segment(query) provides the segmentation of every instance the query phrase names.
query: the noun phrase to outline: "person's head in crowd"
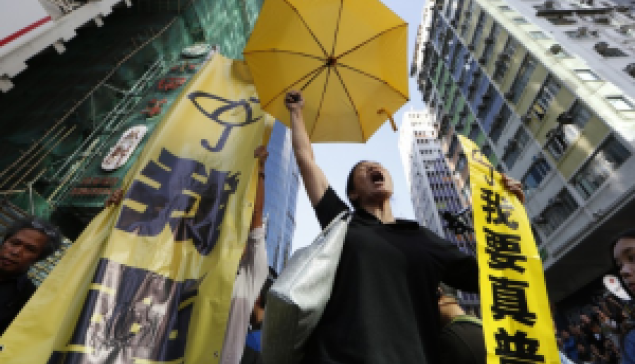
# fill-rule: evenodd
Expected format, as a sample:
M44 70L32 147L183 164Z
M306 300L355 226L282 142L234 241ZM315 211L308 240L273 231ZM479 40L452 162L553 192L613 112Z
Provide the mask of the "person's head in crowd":
M612 245L612 255L614 266L623 285L625 290L632 296L635 296L635 229L629 229L619 234L617 238Z
M264 313L267 299L267 295L271 287L277 278L277 274L273 268L269 266L269 272L267 277L261 289L258 297L254 305L250 319L250 323L252 327L257 328L261 325L264 318Z
M601 311L598 311L597 313L597 317L600 322L604 322L610 319L609 318L604 312Z
M586 352L586 348L584 344L580 343L578 343L577 346L578 352L581 353L581 354Z
M61 246L61 235L56 227L45 221L32 217L26 217L15 221L6 231L0 247L0 279L7 278L23 274L35 263L46 258L56 251Z
M570 337L570 333L566 330L562 330L561 332L561 336L563 340L568 340Z
M575 336L579 336L580 334L580 330L578 325L572 324L570 325L569 326L569 330L571 334L571 335Z
M457 290L443 283L442 282L439 286L437 293L439 310L440 314L441 324L445 325L451 322L454 318L458 316L465 315L465 312L462 308L458 303Z
M586 314L580 314L580 319L581 325L585 325L585 326L590 324L591 322L591 321L590 317Z
M363 160L354 165L347 178L346 193L351 204L355 209L359 209L363 206L374 206L383 204L390 199L393 194L393 182L390 174L380 163Z
M601 333L601 327L599 323L597 321L593 320L589 325L589 327L592 333Z

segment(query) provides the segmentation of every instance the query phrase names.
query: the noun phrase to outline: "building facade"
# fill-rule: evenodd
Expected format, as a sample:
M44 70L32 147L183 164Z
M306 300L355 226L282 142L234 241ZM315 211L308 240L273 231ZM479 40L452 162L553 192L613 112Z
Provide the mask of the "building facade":
M635 212L635 133L632 126L635 121L635 92L633 12L627 7L605 2L498 0L440 0L425 4L412 69L412 76L416 76L423 99L439 124L444 153L467 187L467 175L456 136L459 132L475 141L497 169L521 181L527 196L526 206L544 264L550 299L560 301L610 270L610 260L607 247L611 238L632 224L627 217Z
M279 272L285 266L291 252L293 236L295 229L295 216L299 183L299 171L292 148L289 129L279 122L275 122L268 146L269 155L265 167L265 200L264 213L267 223L267 249L269 265Z
M451 213L455 214L469 207L469 202L460 193L454 180L455 176L450 169L443 155L440 141L437 137L438 125L434 120L434 116L427 111L409 111L404 113L404 118L400 129L399 142L399 148L416 219L419 223L458 246L463 251L469 254L474 254L474 235L468 232L459 234L447 228L447 221L442 217L444 213ZM473 313L479 312L479 302L478 295L460 291L459 296L462 306Z

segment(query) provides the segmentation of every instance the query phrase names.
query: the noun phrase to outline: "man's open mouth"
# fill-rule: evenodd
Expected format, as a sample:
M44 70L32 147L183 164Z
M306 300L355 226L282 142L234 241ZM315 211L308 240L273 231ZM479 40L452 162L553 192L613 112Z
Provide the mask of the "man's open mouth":
M379 171L374 171L372 172L371 172L370 176L373 183L380 182L384 182L384 178L383 174Z

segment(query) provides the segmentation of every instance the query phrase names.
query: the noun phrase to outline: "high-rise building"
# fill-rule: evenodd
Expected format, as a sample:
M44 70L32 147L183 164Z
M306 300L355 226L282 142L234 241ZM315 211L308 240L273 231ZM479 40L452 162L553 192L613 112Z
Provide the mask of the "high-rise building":
M458 234L447 227L447 221L442 217L443 213L457 214L469 206L469 201L461 196L454 181L454 175L448 166L441 149L441 143L437 137L438 125L428 111L406 111L400 128L399 143L399 148L415 214L416 219L419 223L455 244L463 251L469 254L473 254L474 244L474 235L468 232ZM459 298L462 306L471 312L479 312L479 304L478 295L464 292L459 292Z
M299 183L299 171L292 148L289 128L277 121L273 128L268 147L269 156L265 166L265 201L264 212L267 222L267 249L269 265L277 271L281 271L286 264L292 248L292 241L295 229L295 216Z
M439 0L425 4L412 67L412 76L416 76L425 102L439 125L444 151L460 175L467 176L456 134L461 133L476 142L496 168L523 182L527 198L526 206L544 264L550 299L558 302L598 279L609 270L608 241L621 230L633 226L631 217L635 212L635 133L631 125L635 122L635 43L634 16L631 9L605 1L531 0Z

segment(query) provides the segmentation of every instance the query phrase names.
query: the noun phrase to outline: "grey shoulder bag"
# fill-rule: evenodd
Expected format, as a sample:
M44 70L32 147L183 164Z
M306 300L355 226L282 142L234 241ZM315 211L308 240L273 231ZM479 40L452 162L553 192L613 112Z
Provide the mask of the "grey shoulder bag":
M318 236L312 244L295 252L278 278L271 288L267 296L264 321L262 331L262 356L265 364L296 364L300 362L304 354L304 345L320 320L331 294L335 276L340 259L345 237L353 213L345 211L337 216Z

